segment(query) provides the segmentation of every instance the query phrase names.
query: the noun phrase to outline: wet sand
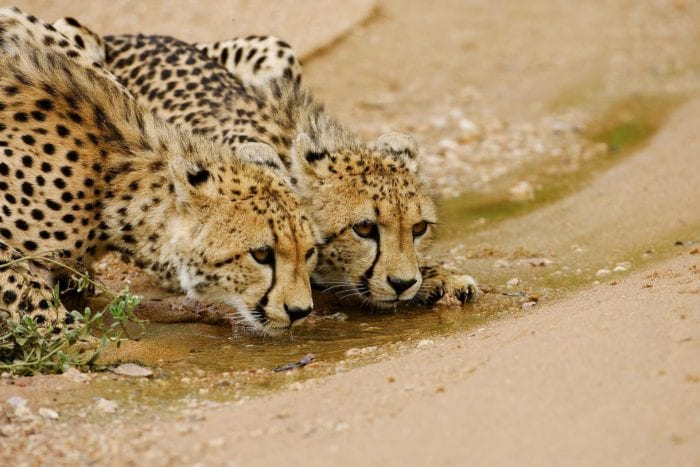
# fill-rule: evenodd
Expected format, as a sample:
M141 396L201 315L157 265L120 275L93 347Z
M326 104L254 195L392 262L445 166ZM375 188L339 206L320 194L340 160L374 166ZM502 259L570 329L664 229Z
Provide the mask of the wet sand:
M311 381L275 395L259 398L238 406L204 412L206 419L184 435L166 424L154 427L160 439L152 449L173 460L220 465L230 461L238 465L501 465L696 465L700 460L700 364L700 256L684 252L671 261L625 279L613 286L604 283L572 298L515 319L502 321L470 334L459 335L424 344L409 354L324 379Z
M463 333L406 342L398 351L351 370L337 364L335 375L299 382L294 374L270 380L271 388L285 388L260 397L215 405L193 379L181 382L197 395L184 398L186 409L165 399L156 411L93 414L94 400L66 411L59 422L16 424L0 433L0 463L37 463L50 458L59 463L136 464L283 465L543 465L698 465L700 461L700 233L700 160L696 155L700 139L699 62L695 51L700 35L700 6L690 1L564 3L548 1L449 1L441 5L393 0L384 2L371 19L304 65L307 81L342 118L370 138L389 128L415 133L435 165L454 158L485 174L486 163L464 152L472 146L439 152L439 138L464 139L460 118L470 118L480 127L479 139L513 153L514 129L521 124L568 136L554 145L578 144L578 126L595 119L600 108L621 97L646 95L681 96L682 102L650 141L576 192L524 216L478 227L460 240L459 222L451 224L456 231L438 244L438 258L450 257L453 267L477 272L483 283L501 290L507 276L539 275L539 285L579 260L587 265L575 279L576 291L554 301L546 295L535 306ZM85 384L63 377L0 381L0 402L16 394L28 399L33 410L52 404L52 392L85 391ZM492 249L511 257L522 250L553 259L554 265L541 268L496 267L497 256L482 253ZM25 2L50 19L60 2ZM460 134L426 120L444 115L454 120ZM146 27L142 17L115 24L131 31ZM611 271L619 261L627 261L632 272L597 274L601 268ZM555 159L533 157L527 162L544 169ZM144 380L129 386L133 392L160 381ZM561 120L562 106L574 108L572 120ZM514 159L505 172L516 173L520 162ZM90 2L70 2L78 12ZM116 32L104 17L105 32ZM481 187L496 190L493 179ZM461 259L448 252L460 247ZM463 115L448 116L457 108Z

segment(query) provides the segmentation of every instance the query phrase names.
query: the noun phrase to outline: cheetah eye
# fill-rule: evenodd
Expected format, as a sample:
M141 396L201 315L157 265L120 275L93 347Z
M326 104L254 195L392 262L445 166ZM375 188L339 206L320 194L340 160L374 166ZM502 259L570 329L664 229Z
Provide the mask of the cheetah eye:
M268 246L264 246L250 251L251 255L255 261L261 264L268 265L274 263L274 253L272 248Z
M312 248L311 248L307 251L305 255L305 259L306 261L310 260L313 255L315 254L316 250L313 246Z
M424 235L427 231L429 223L425 221L421 221L413 225L412 230L412 231L414 238L420 237Z
M368 220L367 220L357 223L352 226L353 229L356 234L363 238L378 238L378 231L377 224Z

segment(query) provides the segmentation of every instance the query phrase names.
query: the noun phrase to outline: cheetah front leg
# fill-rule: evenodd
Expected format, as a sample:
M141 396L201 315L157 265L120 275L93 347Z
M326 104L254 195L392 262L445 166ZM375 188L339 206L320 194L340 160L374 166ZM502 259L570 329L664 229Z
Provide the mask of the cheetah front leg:
M445 296L456 298L462 304L475 302L478 295L478 285L475 279L469 275L456 275L439 266L422 266L420 270L423 278L423 282L420 289L414 298L412 302L424 305L432 305L436 303Z
M271 80L283 78L300 83L302 71L301 64L295 52L288 43L274 36L254 36L242 38L234 38L230 40L210 43L198 43L192 44L210 58L226 68L232 74L241 80L244 84L260 86L266 84Z
M72 317L61 304L54 306L52 302L53 289L37 268L28 261L23 259L23 253L0 241L0 322L12 322L17 323L25 316L29 316L42 328L71 328L73 321Z

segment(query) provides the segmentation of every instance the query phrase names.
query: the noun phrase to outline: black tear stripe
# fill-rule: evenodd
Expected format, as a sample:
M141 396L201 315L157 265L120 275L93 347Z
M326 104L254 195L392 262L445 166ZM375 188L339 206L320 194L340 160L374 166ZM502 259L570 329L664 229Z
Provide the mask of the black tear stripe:
M319 152L311 151L307 152L305 158L310 164L328 157L329 154L327 150L324 150Z
M360 292L365 292L369 295L369 279L372 279L374 269L379 259L381 253L380 244L380 238L378 235L376 239L377 249L376 254L374 259L371 265L368 269L362 276L360 279L360 286L359 288Z
M188 181L192 186L196 186L205 182L209 179L210 175L209 171L205 169L202 169L195 173L188 173L187 177Z
M276 283L276 264L273 256L273 260L270 265L272 268L272 278L270 286L267 290L263 296L256 305L254 310L251 312L253 316L257 321L263 325L265 325L267 321L267 316L264 307L268 305L269 300L268 296L274 287Z

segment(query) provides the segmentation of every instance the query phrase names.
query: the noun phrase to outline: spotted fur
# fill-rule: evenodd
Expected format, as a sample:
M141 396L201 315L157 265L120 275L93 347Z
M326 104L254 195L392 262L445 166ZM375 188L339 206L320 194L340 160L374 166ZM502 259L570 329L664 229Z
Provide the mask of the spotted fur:
M138 35L105 36L107 68L114 73L142 104L167 120L235 148L248 141L264 142L274 147L324 237L313 279L318 284L347 296L356 296L366 302L381 306L390 306L399 301L413 300L430 305L449 292L465 302L476 297L476 282L469 276L453 276L440 268L424 265L422 260L437 219L434 204L418 175L418 149L411 137L394 133L383 136L373 144L367 144L334 119L286 68L268 70L265 79L259 79L237 68L242 62L231 62L230 54L202 45L194 47L171 37ZM368 236L359 235L359 228L370 223L376 230ZM260 40L252 39L247 46L252 51ZM238 38L238 51L246 48Z
M0 259L6 267L0 269L0 308L4 317L15 320L27 313L40 323L71 321L62 307L56 316L49 316L47 297L59 268L55 263L39 260L28 263L7 264L20 256L50 252L62 262L90 268L94 261L111 250L133 258L137 265L157 275L170 288L186 291L191 298L232 305L249 325L274 334L310 312L312 304L308 276L316 261L314 245L319 241L314 224L306 216L283 173L270 167L282 163L269 145L239 145L237 158L227 146L217 145L168 124L144 109L100 67L86 65L65 53L60 43L45 44L41 36L56 33L51 27L15 9L0 9Z
M243 82L257 86L264 85L271 80L282 77L297 83L301 82L302 73L301 64L291 46L286 42L274 36L253 35L243 38L235 38L230 40L210 43L195 43L194 46L210 58L218 63Z

